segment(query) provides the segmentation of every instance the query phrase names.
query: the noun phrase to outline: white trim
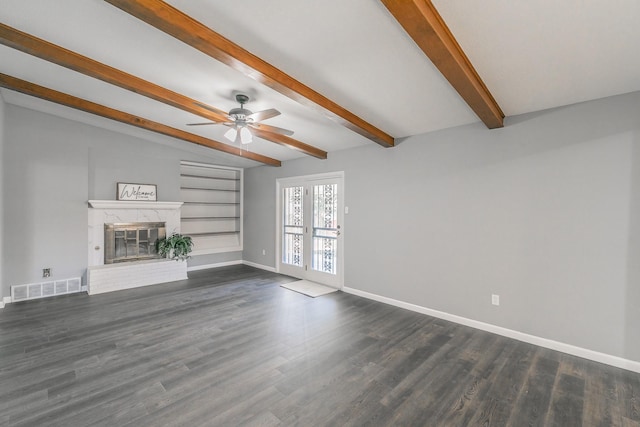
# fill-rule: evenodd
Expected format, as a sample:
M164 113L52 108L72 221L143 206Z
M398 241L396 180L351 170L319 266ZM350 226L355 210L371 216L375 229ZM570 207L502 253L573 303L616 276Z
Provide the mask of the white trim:
M233 265L243 264L243 260L232 260L234 261L229 261L210 264L200 265L189 267L187 269L188 272L215 268Z
M271 272L276 272L276 268L274 267L264 265L244 260L243 259L242 264L256 268Z
M409 303L401 301L345 286L342 289L344 292L391 305L453 322L532 344L591 360L638 373L640 373L640 362L635 361L595 351L517 331L467 318Z
M12 303L12 299L11 296L7 296L3 297L0 297L0 309L4 308L6 305Z
M161 209L166 210L176 210L180 209L184 202L162 202L140 201L127 201L105 200L89 200L88 203L90 208L99 209L146 209L157 210Z
M320 180L334 178L340 178L344 179L345 173L344 171L333 171L335 172L330 172L298 176L277 178L276 180L286 184L289 181L295 183L301 180Z

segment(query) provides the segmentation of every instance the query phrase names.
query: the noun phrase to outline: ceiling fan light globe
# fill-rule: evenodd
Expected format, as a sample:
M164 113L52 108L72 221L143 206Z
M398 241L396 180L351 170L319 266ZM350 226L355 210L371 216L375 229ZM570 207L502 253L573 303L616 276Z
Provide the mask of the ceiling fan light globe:
M233 142L235 141L237 135L237 131L235 128L231 128L224 133L224 137Z
M242 127L240 130L240 135L241 143L244 144L248 144L252 142L252 135L250 131L247 127Z

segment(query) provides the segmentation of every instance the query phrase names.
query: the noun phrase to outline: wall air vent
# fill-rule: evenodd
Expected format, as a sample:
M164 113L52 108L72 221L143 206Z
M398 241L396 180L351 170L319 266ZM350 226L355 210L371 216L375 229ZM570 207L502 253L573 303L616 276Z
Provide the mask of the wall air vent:
M80 277L31 284L15 285L11 286L11 298L12 302L16 302L68 294L82 292L81 279Z

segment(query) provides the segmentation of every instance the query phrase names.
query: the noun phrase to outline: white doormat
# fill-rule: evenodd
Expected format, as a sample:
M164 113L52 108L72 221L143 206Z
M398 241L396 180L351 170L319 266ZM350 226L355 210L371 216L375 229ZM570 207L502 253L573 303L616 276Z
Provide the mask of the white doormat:
M337 289L306 280L300 280L298 281L282 284L280 286L288 289L314 298L323 295L337 291Z

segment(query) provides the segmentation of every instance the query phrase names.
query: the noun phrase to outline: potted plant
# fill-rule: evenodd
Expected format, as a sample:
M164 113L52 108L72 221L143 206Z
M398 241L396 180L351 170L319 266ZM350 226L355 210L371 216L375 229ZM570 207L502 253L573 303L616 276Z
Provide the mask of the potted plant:
M189 236L182 235L178 233L173 233L172 235L156 241L156 248L157 252L160 256L164 256L170 259L174 259L177 261L183 261L190 258L189 254L192 250L193 244L192 238Z

